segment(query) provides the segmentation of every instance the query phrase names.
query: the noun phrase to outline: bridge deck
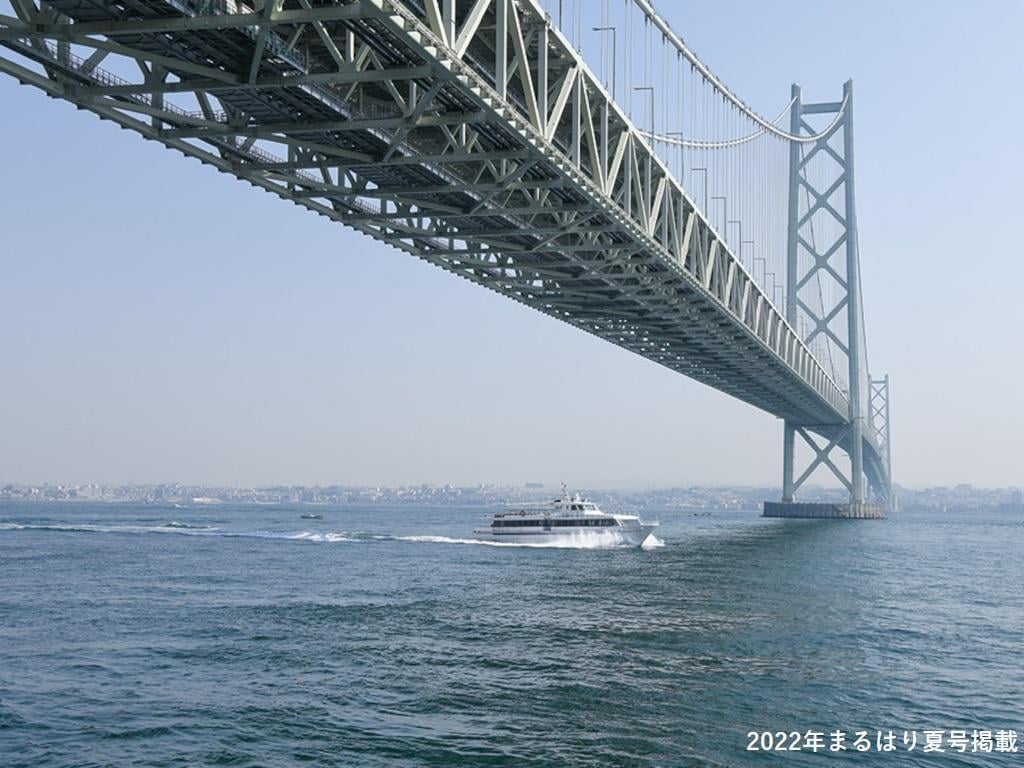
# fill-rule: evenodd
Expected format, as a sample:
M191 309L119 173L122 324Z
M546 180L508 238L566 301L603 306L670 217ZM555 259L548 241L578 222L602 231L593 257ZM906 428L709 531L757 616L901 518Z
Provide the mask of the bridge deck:
M46 67L45 75L0 57L0 70L288 199L756 406L830 436L849 423L847 399L570 47L531 2L477 2L446 19L435 0L302 1L300 9L256 11L232 0L51 0L43 6L61 14L30 25L10 19L0 44ZM145 75L130 82L70 53L69 42L141 62ZM183 93L194 99L198 109L178 107Z

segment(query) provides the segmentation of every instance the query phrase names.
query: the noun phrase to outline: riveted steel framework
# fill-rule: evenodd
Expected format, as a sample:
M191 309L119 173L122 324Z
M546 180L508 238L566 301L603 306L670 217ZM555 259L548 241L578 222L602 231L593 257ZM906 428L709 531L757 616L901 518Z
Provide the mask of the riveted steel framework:
M823 435L849 428L850 405L845 394L715 231L597 79L533 0L253 0L252 6L233 0L11 0L18 17L0 17L0 43L12 53L0 59L1 72L323 215ZM195 111L171 103L177 93L195 99ZM106 60L119 62L118 76L100 67ZM126 61L139 76L126 80Z
M809 123L809 115L823 115L835 121L808 146L791 143L786 312L789 323L796 327L798 314L810 321L804 343L811 344L819 337L824 337L847 367L849 418L844 426L823 428L787 417L784 423L783 501L791 502L802 484L820 467L827 467L849 492L852 504L861 504L866 500L865 477L874 496L887 505L891 496L886 402L885 449L879 442L880 433L874 428L874 386L868 380L866 355L862 335L859 256L857 242L853 161L853 83L847 82L842 102L803 104L799 87L793 86L790 130L795 134L814 135L818 131ZM799 435L814 455L800 476L795 477L795 437ZM815 219L823 215L839 226L835 240L823 242L815 233ZM822 302L821 280L830 280L840 289L831 303L817 303L810 298L813 293ZM825 159L835 172L815 175L809 172L812 163ZM849 458L849 471L843 471L834 461L833 450L843 450ZM862 391L862 382L870 383L866 400ZM808 202L801 206L801 195Z
M879 454L887 471L886 479L888 484L881 495L891 513L895 509L896 500L892 485L890 432L891 424L889 375L884 378L870 381L869 414L869 423L874 435Z

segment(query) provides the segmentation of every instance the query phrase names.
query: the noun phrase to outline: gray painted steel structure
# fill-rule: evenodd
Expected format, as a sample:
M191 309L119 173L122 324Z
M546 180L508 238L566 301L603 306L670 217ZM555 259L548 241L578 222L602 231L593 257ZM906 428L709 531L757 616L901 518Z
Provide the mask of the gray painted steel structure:
M888 486L878 443L872 433L850 443L859 422L851 400L733 253L572 47L533 0L255 0L253 7L232 0L11 0L18 17L0 16L0 44L16 55L0 57L0 71L250 183L750 403L787 421L787 433L813 434L863 455L872 487ZM130 63L140 76L128 81L98 66L108 57ZM166 94L193 93L200 109L191 111L172 105ZM92 50L86 58L72 54L71 43ZM26 58L42 66L42 73L22 63Z
M853 85L847 81L841 102L804 104L799 86L793 85L790 130L794 135L818 135L811 144L790 144L790 167L786 294L786 320L795 327L799 311L811 321L805 340L809 345L819 336L826 337L842 354L847 364L849 387L849 420L843 427L823 429L788 417L784 421L783 502L793 502L798 489L818 467L827 467L848 489L852 506L860 506L867 500L866 478L876 500L890 508L893 502L890 475L888 378L881 389L868 376L863 330L854 182ZM841 289L833 306L817 306L807 295L820 287L821 279L832 280ZM839 235L832 242L818 242L814 235L814 222L817 215L830 216L839 226ZM799 477L795 477L795 443L798 434L813 453L812 459ZM838 170L832 174L813 174L808 171L815 159L825 159ZM827 128L819 133L808 121L810 115L826 115L830 120ZM832 458L837 448L849 456L849 471L844 471ZM833 203L836 195L842 195L842 209ZM800 207L800 193L807 197L808 205ZM824 444L811 433L825 438Z

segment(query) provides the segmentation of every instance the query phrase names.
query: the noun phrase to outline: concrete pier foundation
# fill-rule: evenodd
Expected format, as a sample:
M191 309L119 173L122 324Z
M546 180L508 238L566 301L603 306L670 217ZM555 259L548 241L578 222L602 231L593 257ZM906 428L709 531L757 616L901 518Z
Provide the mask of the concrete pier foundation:
M763 502L763 517L780 518L844 519L885 519L885 508L881 505L866 502L834 503Z

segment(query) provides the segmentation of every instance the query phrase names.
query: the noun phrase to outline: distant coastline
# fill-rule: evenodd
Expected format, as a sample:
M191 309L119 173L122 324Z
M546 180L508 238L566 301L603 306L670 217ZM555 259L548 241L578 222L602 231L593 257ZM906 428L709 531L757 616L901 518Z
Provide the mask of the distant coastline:
M531 482L520 486L482 485L473 486L425 485L391 487L333 485L325 486L278 485L250 487L230 487L180 484L134 484L40 485L8 483L0 485L0 502L87 502L121 504L168 504L194 507L230 504L276 505L285 504L445 507L492 506L543 499L558 493L558 489ZM726 485L722 486L694 486L639 490L601 490L575 489L611 508L690 511L721 510L759 510L763 501L780 497L779 487ZM919 489L899 488L900 507L905 510L966 511L989 510L1024 514L1024 493L1021 488L984 488L962 484L954 486ZM810 487L804 493L806 500L839 501L845 496L841 489Z

